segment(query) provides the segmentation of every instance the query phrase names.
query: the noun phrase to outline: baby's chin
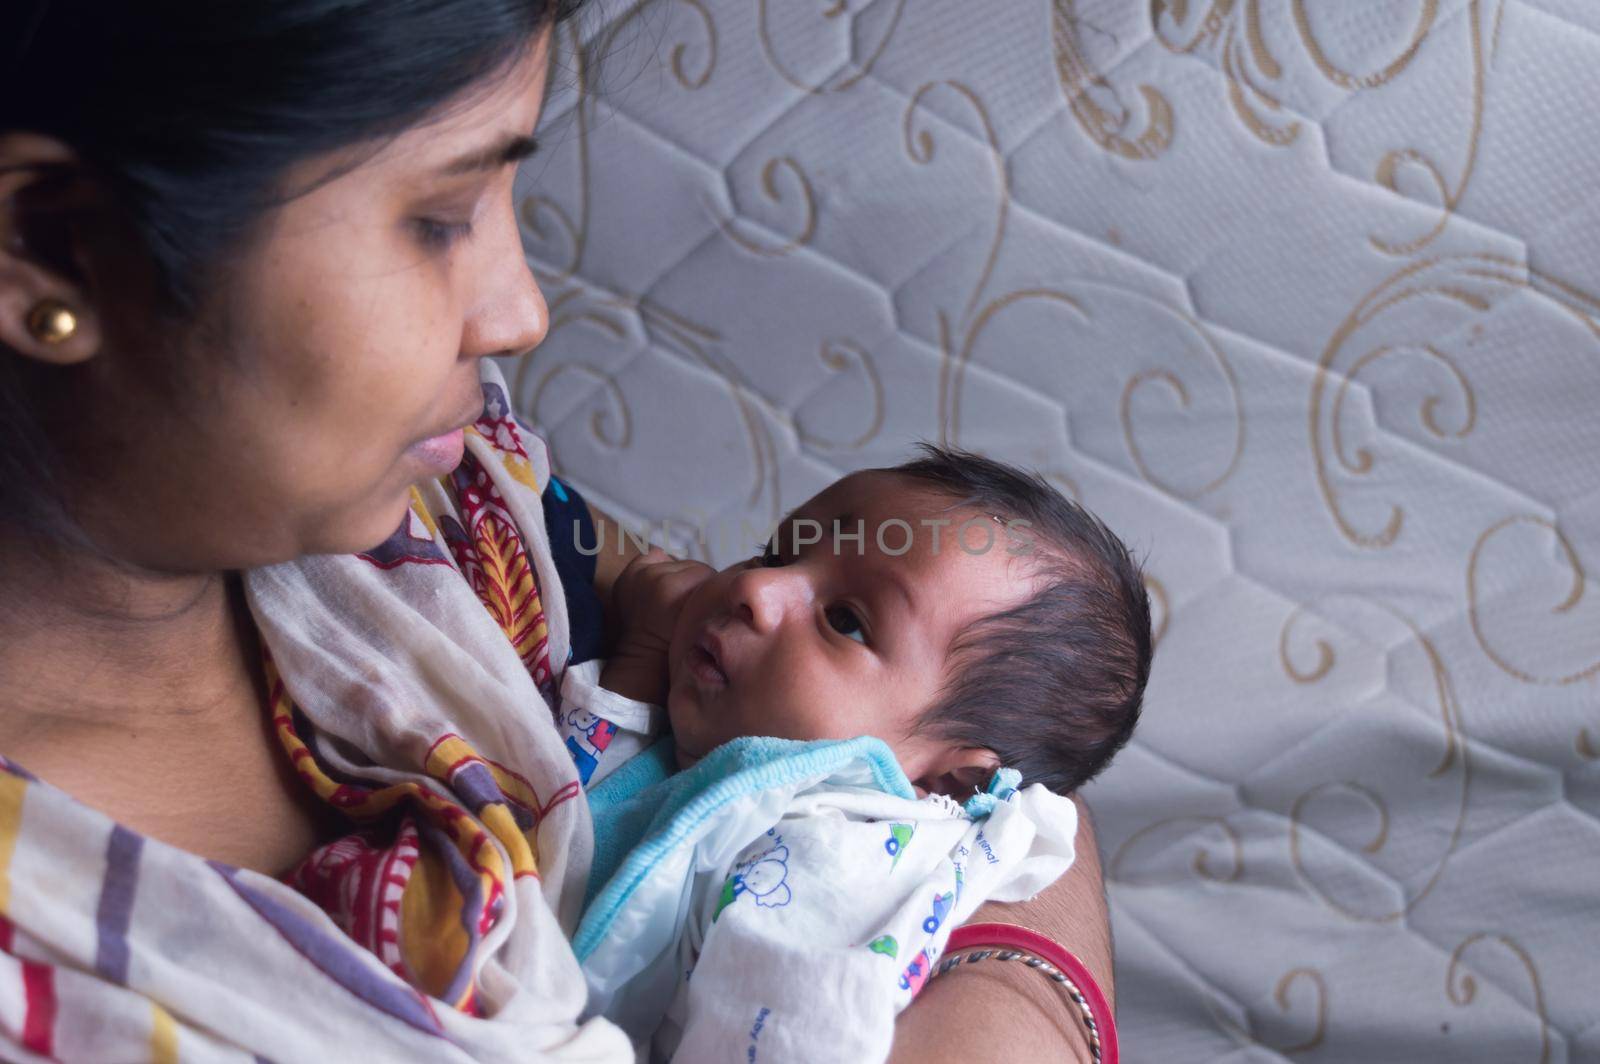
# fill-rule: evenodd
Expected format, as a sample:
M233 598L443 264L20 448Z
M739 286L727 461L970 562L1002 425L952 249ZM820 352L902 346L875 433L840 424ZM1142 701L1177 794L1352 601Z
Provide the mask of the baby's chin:
M704 753L695 747L693 720L695 711L690 694L677 683L670 683L666 703L667 718L674 741L674 755L680 770L688 768L702 757Z

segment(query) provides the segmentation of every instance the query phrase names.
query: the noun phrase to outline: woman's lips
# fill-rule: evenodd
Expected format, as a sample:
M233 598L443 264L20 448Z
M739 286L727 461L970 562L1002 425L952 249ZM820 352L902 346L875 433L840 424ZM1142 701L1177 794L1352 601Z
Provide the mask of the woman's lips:
M420 441L408 447L408 453L417 459L427 468L438 475L448 474L461 464L464 454L464 429L458 429L452 432Z
M471 398L463 405L461 414L446 424L453 424L459 427L432 437L418 441L407 448L408 453L435 474L442 475L450 473L461 464L464 454L464 430L473 425L483 416L485 403L481 388L474 383Z

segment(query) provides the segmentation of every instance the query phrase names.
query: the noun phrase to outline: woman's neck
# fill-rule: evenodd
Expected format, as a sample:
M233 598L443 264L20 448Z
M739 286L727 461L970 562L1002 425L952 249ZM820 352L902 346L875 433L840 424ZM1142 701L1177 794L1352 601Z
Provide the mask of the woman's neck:
M84 557L41 565L24 551L0 545L0 754L135 831L211 859L277 876L300 860L338 825L299 782L275 738L264 704L256 633L237 577L224 573L175 575L129 570Z
M12 748L83 731L126 728L135 720L142 728L196 727L250 683L253 671L246 653L250 623L238 590L224 573L168 574L126 567L81 553L45 555L21 541L0 539L0 717L5 723L7 756L20 755Z

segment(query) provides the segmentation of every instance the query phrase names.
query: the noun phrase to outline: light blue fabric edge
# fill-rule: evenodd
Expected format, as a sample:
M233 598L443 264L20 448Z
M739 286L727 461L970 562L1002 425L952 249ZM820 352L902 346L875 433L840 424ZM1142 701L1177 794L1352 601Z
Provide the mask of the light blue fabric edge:
M723 745L677 779L696 773L720 778L685 799L677 810L670 798L655 819L663 824L636 846L587 908L572 944L580 963L586 960L605 938L617 916L654 869L721 808L741 797L808 778L825 778L855 761L865 762L877 787L892 796L915 800L916 794L887 743L871 737L834 741L805 742L749 736ZM760 762L751 766L742 764L754 758Z
M676 767L673 740L670 734L662 737L612 771L587 791L592 816L597 820L609 813L612 809L650 787L664 782L676 772Z
M1020 771L1006 766L997 770L992 777L985 792L977 794L966 800L963 808L966 814L973 819L987 818L993 811L997 803L1007 801L1014 795L1021 784L1021 776Z
M655 817L651 811L633 808L635 798L647 790L662 787L677 771L673 739L669 733L619 766L587 792L593 827L594 846L580 914L586 913L600 891L616 874L634 846L647 835ZM626 825L639 820L640 833L634 834Z

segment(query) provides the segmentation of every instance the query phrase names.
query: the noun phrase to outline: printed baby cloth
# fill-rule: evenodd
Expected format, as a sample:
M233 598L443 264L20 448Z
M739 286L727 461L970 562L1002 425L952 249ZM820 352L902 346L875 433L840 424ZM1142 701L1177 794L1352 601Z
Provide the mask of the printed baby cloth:
M603 662L597 659L569 666L563 678L557 712L557 727L578 771L580 781L585 788L597 785L617 768L649 747L658 735L664 714L660 708L612 692L598 685Z
M809 743L767 738L735 739L684 772L674 774L669 738L624 763L589 793L596 838L588 901L574 944L590 988L588 1015L604 1015L630 1034L642 1060L864 1062L887 1058L896 1016L925 984L952 931L987 900L1024 901L1052 882L1070 867L1077 820L1073 803L1037 784L1019 791L1017 773L1001 769L988 791L962 805L941 795L918 799L886 743L865 738Z

